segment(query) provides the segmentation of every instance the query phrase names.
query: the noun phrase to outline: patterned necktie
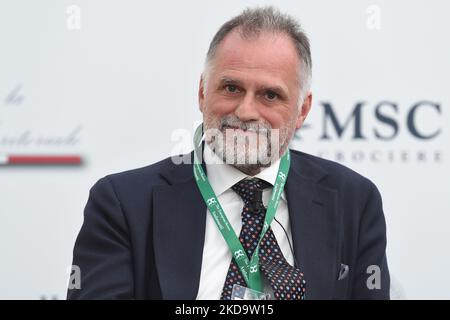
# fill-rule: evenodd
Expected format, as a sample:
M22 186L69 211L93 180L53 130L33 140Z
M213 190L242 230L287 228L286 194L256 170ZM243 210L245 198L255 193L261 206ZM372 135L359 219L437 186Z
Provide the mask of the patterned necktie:
M300 270L290 265L284 257L273 233L271 228L269 227L261 242L259 252L260 264L260 268L265 278L269 281L274 293L275 300L303 300L305 296L305 282L303 274ZM244 207L241 215L242 221L242 227L239 238L249 258L251 257L256 247L264 222L266 210L262 202L262 190L272 185L262 180L255 178L242 180L231 188L244 200ZM221 297L222 300L230 300L234 283L246 287L245 281L234 259L232 259L229 267Z

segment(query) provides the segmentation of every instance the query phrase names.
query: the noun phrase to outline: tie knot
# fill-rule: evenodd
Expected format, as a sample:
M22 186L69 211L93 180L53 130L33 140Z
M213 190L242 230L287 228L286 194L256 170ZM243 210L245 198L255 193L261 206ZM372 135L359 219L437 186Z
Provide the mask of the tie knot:
M250 179L244 179L233 185L232 189L242 198L245 203L262 202L262 191L267 188L271 187L271 184L263 180L256 178L252 178Z

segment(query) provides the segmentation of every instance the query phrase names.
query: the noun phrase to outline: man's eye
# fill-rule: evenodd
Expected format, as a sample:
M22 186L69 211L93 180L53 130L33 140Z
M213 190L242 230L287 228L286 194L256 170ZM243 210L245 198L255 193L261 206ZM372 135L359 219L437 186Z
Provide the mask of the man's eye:
M237 86L233 85L226 85L225 88L226 91L230 93L234 93L238 92L238 90Z
M279 95L276 93L272 91L267 91L265 94L266 99L273 101L274 100L277 98L278 98Z

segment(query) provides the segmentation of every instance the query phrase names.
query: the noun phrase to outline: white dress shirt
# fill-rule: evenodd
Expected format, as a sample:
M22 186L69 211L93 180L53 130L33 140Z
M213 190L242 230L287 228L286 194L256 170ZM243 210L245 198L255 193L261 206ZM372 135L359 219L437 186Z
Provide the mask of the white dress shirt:
M202 262L200 281L197 299L207 299L216 300L220 299L225 280L232 257L228 246L216 225L209 210L207 208L205 238ZM231 188L234 184L249 176L232 166L224 163L205 143L204 158L206 165L208 180L218 199L227 217L237 236L239 236L242 224L241 215L244 203L240 196L234 192ZM286 197L283 191L275 217L285 229L286 233L274 219L271 224L271 227L283 254L289 264L293 265L294 259L288 240L292 243L291 230ZM274 185L278 171L279 163L279 159L269 167L264 169L254 177L264 180ZM268 188L263 191L262 201L265 206L268 204L272 190L272 188Z

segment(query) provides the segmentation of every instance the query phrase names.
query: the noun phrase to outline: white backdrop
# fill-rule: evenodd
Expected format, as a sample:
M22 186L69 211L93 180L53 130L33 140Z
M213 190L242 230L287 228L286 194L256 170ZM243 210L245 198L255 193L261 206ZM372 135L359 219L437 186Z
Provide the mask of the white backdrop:
M172 131L182 128L191 131L195 122L201 119L197 103L197 88L204 58L210 40L222 23L249 5L273 4L300 19L311 40L313 60L313 82L314 104L306 125L293 142L292 147L341 162L373 180L382 192L388 228L388 257L396 297L415 299L450 298L450 279L447 275L450 268L450 235L449 162L447 158L450 96L449 58L450 3L445 1L367 1L361 0L331 1L210 1L12 0L2 0L0 4L0 160L10 154L75 154L84 158L81 166L0 166L0 298L40 299L65 298L67 269L71 264L73 244L82 222L82 212L91 186L104 175L150 164L169 155L176 144L171 138ZM341 127L349 119L348 125L339 136L331 121L333 114ZM419 137L434 134L432 138Z

